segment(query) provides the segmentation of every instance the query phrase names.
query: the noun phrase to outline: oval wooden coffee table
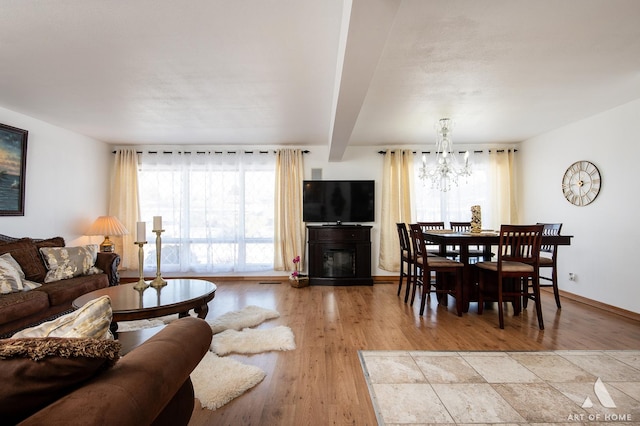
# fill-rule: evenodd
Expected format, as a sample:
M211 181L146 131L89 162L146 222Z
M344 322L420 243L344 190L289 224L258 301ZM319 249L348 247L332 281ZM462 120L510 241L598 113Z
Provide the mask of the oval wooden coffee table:
M207 303L215 297L216 285L208 281L196 279L167 279L167 285L161 288L149 287L142 291L134 289L136 283L124 284L93 291L77 298L73 301L72 306L77 309L81 307L89 301L105 295L110 297L113 316L112 320L111 331L117 333L117 322L153 318L178 313L180 317L188 316L189 310L193 309L199 318L204 319L209 311Z

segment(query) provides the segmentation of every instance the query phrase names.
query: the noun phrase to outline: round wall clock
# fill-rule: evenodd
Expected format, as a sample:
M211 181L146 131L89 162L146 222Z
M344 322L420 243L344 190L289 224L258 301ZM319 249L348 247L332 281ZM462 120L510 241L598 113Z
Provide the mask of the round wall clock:
M601 186L601 177L598 168L591 162L582 160L574 163L565 171L562 181L562 188L565 198L571 203L577 206L584 206L592 203L599 193Z

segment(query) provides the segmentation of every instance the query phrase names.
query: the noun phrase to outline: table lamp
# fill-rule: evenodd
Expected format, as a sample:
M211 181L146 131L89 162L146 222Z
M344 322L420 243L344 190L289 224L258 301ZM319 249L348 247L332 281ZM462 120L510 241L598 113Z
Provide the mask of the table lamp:
M99 216L88 230L87 235L102 235L106 238L104 240L100 245L100 251L105 252L113 252L115 245L109 238L109 236L118 236L125 235L129 233L125 227L116 216Z

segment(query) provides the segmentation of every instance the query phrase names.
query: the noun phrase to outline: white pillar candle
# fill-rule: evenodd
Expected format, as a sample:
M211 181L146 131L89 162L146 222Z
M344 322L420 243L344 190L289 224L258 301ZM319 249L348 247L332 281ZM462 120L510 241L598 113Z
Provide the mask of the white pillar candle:
M153 219L153 231L162 230L162 217L160 216L154 216Z
M146 222L137 222L137 227L136 242L145 242L146 240Z

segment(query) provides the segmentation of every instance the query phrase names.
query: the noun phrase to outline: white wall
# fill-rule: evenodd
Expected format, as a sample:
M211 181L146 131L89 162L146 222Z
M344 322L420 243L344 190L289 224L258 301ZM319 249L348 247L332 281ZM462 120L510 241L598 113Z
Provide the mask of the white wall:
M56 236L64 237L68 246L89 243L101 243L102 237L84 237L83 235L96 217L107 213L110 169L112 156L110 147L106 144L9 110L0 108L0 122L15 127L28 131L25 200L24 216L0 216L0 233L17 237L46 238Z
M526 141L521 145L520 214L523 223L548 222L563 222L562 234L574 235L571 246L559 248L559 285L562 290L634 312L640 313L640 281L635 266L639 259L636 253L636 244L640 239L640 227L638 223L639 194L640 150L640 99ZM589 160L597 166L602 176L602 188L596 200L588 206L578 207L571 204L563 197L561 186L562 177L569 165L580 160ZM576 273L577 281L569 281L569 272Z

